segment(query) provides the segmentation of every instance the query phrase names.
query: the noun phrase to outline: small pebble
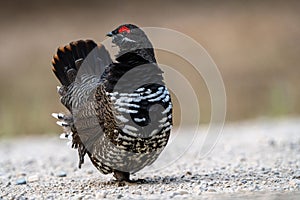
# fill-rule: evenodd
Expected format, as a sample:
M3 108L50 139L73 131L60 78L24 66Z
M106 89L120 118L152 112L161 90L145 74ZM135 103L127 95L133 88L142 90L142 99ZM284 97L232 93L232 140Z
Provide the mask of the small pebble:
M242 184L246 184L247 182L248 181L244 179L242 180L241 181Z
M188 191L184 190L180 190L177 192L181 195L188 194Z
M186 175L190 176L191 174L192 176L192 172L188 171L187 170Z
M54 200L54 196L50 195L49 196L48 195L46 199L49 200Z
M279 175L281 174L277 171L273 172L274 175Z
M25 178L19 178L18 180L17 178L16 184L19 185L26 184L26 182Z
M206 191L211 192L217 192L215 189L211 188L210 188Z
M67 176L66 172L62 171L59 172L55 175L58 177L66 177Z
M141 195L141 192L139 191L133 191L132 194Z
M32 175L28 177L27 180L29 182L35 182L39 180L39 176L37 175Z

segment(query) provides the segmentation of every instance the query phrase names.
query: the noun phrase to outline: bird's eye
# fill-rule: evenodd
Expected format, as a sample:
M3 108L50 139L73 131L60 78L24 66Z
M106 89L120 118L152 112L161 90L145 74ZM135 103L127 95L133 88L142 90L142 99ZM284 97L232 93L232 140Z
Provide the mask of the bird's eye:
M125 32L130 33L130 29L128 28L129 27L123 26L118 29L118 33L121 33Z

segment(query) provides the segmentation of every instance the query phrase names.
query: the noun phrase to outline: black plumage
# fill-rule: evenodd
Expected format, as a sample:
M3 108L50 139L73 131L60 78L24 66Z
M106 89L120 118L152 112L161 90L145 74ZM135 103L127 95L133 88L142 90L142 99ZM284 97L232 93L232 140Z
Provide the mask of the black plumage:
M168 142L172 123L172 107L171 98L163 80L163 72L157 64L152 45L145 33L135 25L125 24L107 34L118 47L119 52L114 63L104 45L98 45L91 40L73 42L66 46L59 48L52 61L54 73L62 85L58 90L63 105L69 110L70 114L52 114L59 120L58 124L62 125L65 129L65 136L72 138L72 147L78 149L80 168L86 153L96 168L104 174L113 173L115 178L119 181L130 181L129 176L155 161Z

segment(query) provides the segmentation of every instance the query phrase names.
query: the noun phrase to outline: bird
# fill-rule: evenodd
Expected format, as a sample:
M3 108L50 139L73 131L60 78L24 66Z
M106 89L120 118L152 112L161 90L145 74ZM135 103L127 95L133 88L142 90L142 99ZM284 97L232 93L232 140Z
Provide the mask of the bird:
M71 147L77 149L79 158L78 168L82 167L86 154L94 166L103 174L112 174L117 182L135 182L129 176L154 163L168 143L173 124L171 95L165 83L162 70L156 60L153 45L143 30L134 24L123 24L105 35L111 38L111 45L119 49L113 60L109 52L103 44L98 44L91 39L75 41L58 48L52 60L52 70L61 84L57 89L61 102L66 108L66 113L53 113L52 116L58 119L57 124L63 127L64 131L61 137L70 139Z

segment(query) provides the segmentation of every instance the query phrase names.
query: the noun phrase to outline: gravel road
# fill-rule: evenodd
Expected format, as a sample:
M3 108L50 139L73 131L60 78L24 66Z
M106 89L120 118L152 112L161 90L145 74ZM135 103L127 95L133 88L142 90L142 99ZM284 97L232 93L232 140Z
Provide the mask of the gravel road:
M206 126L200 127L198 135L194 135L192 128L182 129L179 133L175 131L167 148L154 165L147 168L133 175L133 179L144 178L148 183L140 184L127 184L120 186L114 183L111 175L102 175L93 167L87 157L82 169L77 169L77 153L66 146L66 141L53 136L33 137L4 140L0 141L0 182L1 188L0 199L100 199L104 198L111 199L201 199L250 199L254 198L261 199L300 199L300 118L273 120L262 119L225 125L223 132L218 142L210 153L204 156L202 147L209 147L210 145L204 143Z

